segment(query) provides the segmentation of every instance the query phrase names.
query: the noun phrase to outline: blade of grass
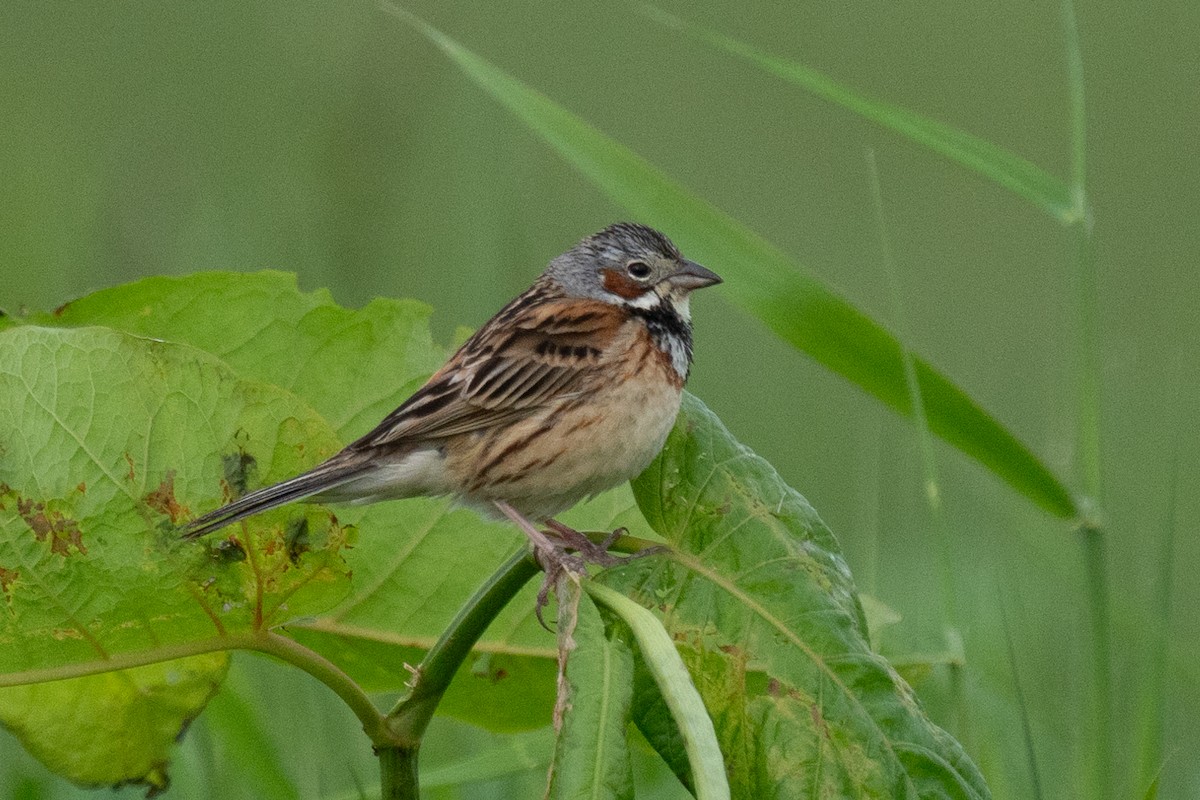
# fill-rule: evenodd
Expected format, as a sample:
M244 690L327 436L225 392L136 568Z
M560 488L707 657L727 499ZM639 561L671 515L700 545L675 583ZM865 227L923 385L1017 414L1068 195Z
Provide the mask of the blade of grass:
M1085 88L1078 25L1072 0L1062 0L1061 6L1071 117L1072 193L1084 213L1076 225L1076 293L1078 404L1077 461L1085 496L1085 511L1080 528L1092 629L1092 667L1093 767L1090 771L1093 797L1104 798L1116 796L1112 778L1113 742L1113 710L1111 620L1106 533L1100 512L1103 480L1101 451L1100 342L1098 275L1086 183L1086 123Z
M869 98L800 63L776 56L709 28L686 21L655 6L643 4L637 8L644 15L666 26L677 29L698 40L752 63L771 74L818 97L851 111L868 120L893 131L989 179L1029 201L1064 224L1074 223L1080 216L1080 206L1065 182L1025 159L984 139L900 107Z
M1020 717L1028 767L1033 788L1033 800L1043 800L1044 796L1037 761L1028 708L1020 679L1016 655L1004 599L1000 595L998 604L1001 612L1001 618L1013 680L1015 694Z
M1144 800L1157 800L1160 776L1159 775L1155 775L1154 779L1150 782L1144 795Z
M944 633L950 650L963 654L963 660L949 665L953 711L952 734L970 749L970 744L964 669L965 656L957 612L954 555L949 530L941 510L940 481L921 388L916 374L912 352L904 342L911 340L895 262L885 221L882 188L877 161L873 149L867 149L867 160L873 203L877 219L881 260L892 303L893 321L901 343L905 379L916 425L917 443L923 467L926 498L930 514L930 525L938 564L939 580L945 623Z
M1172 640L1173 608L1172 598L1174 586L1175 544L1178 528L1178 514L1183 443L1191 444L1194 440L1189 430L1181 430L1173 440L1169 468L1171 476L1165 506L1165 513L1160 540L1159 566L1155 577L1157 582L1154 636L1149 672L1143 692L1140 717L1139 754L1139 774L1144 784L1154 775L1153 785L1157 784L1157 775L1162 769L1162 741L1166 710L1166 685L1165 678ZM1179 352L1176 359L1171 395L1177 408L1184 407L1185 400L1183 356Z
M709 261L725 275L728 294L780 337L898 411L912 413L899 343L890 333L809 274L800 271L786 255L740 223L684 189L651 164L535 90L517 80L404 9L385 2L383 9L416 28L462 69L471 80L494 97L614 201L642 219L669 230L693 256ZM914 357L913 364L925 403L930 430L975 459L1039 507L1061 518L1073 518L1078 510L1070 493L1045 465L979 405L924 360Z
M940 484L924 400L911 349L904 342L911 339L901 294L899 280L885 223L882 190L876 158L873 149L867 149L867 163L874 209L876 215L881 261L892 305L893 324L898 333L906 388L910 399L923 471L925 493L933 529L939 566L943 611L950 627L958 625L955 601L953 560L947 531L944 526L941 511Z

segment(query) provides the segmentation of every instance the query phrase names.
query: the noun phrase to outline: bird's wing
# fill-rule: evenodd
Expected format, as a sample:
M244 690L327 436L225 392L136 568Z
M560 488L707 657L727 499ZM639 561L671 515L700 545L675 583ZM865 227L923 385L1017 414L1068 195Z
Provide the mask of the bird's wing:
M351 445L349 449L364 449L411 440L439 439L522 418L563 395L586 391L607 367L605 356L628 317L620 308L598 301L560 298L548 299L537 296L537 286L505 308L469 339L429 381L371 432Z

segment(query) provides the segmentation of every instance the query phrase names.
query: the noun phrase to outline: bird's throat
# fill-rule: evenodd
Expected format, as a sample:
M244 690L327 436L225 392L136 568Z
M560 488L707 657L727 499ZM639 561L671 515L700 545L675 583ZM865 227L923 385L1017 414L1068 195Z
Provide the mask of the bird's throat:
M676 304L667 298L659 296L659 302L644 308L631 306L632 313L646 324L653 343L670 358L673 368L682 380L686 381L689 374L692 360L692 328L689 317L681 313ZM686 298L682 303L686 311L687 305Z

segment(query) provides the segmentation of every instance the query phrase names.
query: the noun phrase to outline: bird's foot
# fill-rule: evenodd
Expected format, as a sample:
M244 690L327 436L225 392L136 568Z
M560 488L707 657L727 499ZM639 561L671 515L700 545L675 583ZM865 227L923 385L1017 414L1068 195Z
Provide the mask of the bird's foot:
M658 546L647 548L625 556L615 556L608 552L620 537L628 534L628 529L623 527L611 531L597 544L589 536L552 519L547 521L547 527L570 548L575 550L586 563L607 567L619 566L652 554L663 552L665 548Z
M548 603L549 594L557 585L560 578L564 576L571 576L577 580L586 574L587 559L583 556L568 553L563 540L551 537L541 531L509 504L499 501L494 501L496 507L524 532L532 544L535 559L543 569L545 576L537 597L535 613L540 624L549 631L550 629L543 619L543 610Z
M542 567L544 574L543 582L538 592L535 607L535 616L544 629L550 630L543 617L543 610L547 606L550 592L557 589L560 579L566 575L576 580L587 574L585 558L568 553L562 546L556 545L545 547L535 543L533 547L534 557Z
M548 532L541 531L519 512L503 501L494 501L496 507L525 533L532 545L535 558L546 574L537 596L535 614L542 626L550 630L543 618L543 610L548 603L550 592L556 588L560 579L565 576L578 580L587 574L587 564L595 564L605 568L623 565L642 557L664 551L663 547L650 547L626 556L615 556L608 552L620 537L628 533L626 528L618 528L606 534L603 540L595 542L589 536L552 519L547 521Z

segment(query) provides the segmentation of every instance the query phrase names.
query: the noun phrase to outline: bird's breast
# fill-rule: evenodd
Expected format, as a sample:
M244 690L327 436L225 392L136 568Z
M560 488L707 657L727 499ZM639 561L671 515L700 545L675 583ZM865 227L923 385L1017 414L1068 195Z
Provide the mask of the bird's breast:
M678 413L683 383L669 354L656 346L643 326L637 326L624 349L609 363L609 371L586 390L564 395L526 418L479 434L463 447L449 447L448 473L459 477L461 497L478 505L502 499L534 519L552 517L587 497L621 484L640 473L661 449Z

